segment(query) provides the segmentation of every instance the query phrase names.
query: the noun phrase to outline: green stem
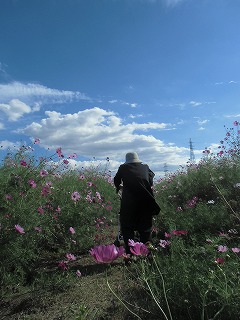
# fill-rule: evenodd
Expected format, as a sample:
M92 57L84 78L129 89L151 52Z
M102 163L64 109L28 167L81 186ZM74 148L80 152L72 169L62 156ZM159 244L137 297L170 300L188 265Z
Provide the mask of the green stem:
M106 270L106 275L107 283L108 287L113 294L122 305L132 314L139 319L142 320L142 318L141 318L129 308L128 307L118 296L113 290L110 285L108 279L107 272Z
M159 309L160 309L164 316L166 320L168 320L168 317L167 316L160 305L152 290L147 280L145 278L144 281L145 281L150 292L153 298Z
M154 256L153 255L153 259L157 269L160 275L162 280L162 284L163 288L164 296L167 306L169 314L171 320L173 320L170 308L167 297L165 283L163 276L158 266Z

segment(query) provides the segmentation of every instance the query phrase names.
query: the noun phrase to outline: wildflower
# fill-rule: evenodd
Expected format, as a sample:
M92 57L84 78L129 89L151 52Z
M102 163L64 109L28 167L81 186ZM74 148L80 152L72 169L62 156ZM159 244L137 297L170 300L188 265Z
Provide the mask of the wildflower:
M234 248L232 248L232 252L237 253L239 253L240 252L240 248L236 247Z
M124 248L122 247L117 247L113 244L109 245L100 245L93 248L89 251L93 258L99 263L112 263L114 260L123 255L124 251Z
M64 157L62 153L62 149L61 148L57 148L56 151L57 155L58 153L59 158L63 158Z
M39 214L44 214L44 209L41 207L40 206L37 210Z
M37 137L34 141L34 144L39 144L40 143L40 139L38 138Z
M75 230L72 226L71 228L70 226L69 231L71 234L75 234Z
M34 230L40 233L41 231L42 233L42 228L40 227L34 227Z
M65 165L69 164L69 161L65 159L64 158L63 162Z
M47 196L50 192L50 190L49 185L48 187L47 185L43 187L41 191L41 195L43 196Z
M86 179L84 174L81 174L79 178L81 180L85 180Z
M149 250L146 245L141 242L133 242L135 241L130 239L128 242L129 247L130 245L130 250L134 255L147 256L149 254Z
M228 251L228 247L227 246L219 245L218 248L219 253L220 252L224 252Z
M24 234L25 232L23 228L18 224L16 225L15 226L15 230L21 234Z
M77 201L80 199L80 194L76 191L71 194L71 199L76 202Z
M78 269L76 272L76 276L79 277L81 277L82 274L81 273Z
M28 182L28 183L32 188L36 188L37 184L36 183L33 179L30 179Z
M59 205L55 211L58 213L61 213L61 209Z
M224 260L226 259L219 257L215 259L215 262L218 264L222 264L226 261Z
M234 186L234 187L239 189L240 187L240 183L236 183Z
M61 260L58 264L58 267L62 269L64 271L68 269L68 265L67 262L62 260L62 262Z
M48 175L48 172L47 171L43 169L43 170L40 171L40 176L42 176L43 177Z
M27 165L26 161L22 160L20 161L20 165L26 167Z
M183 210L181 206L180 206L178 206L176 210L178 212L184 211Z
M168 240L163 240L161 238L159 244L162 248L166 248L166 246L169 246L171 242Z
M234 121L233 124L234 126L238 126L239 122L238 121Z
M69 154L68 158L71 159L77 158L77 154L75 153L70 155Z
M66 256L69 261L75 261L76 259L76 258L73 254L69 253L67 253Z
M6 194L5 197L7 201L11 201L13 198L10 194Z
M186 235L188 232L184 230L173 230L172 233L174 235Z
M164 236L165 234L165 238L171 238L171 234L166 232L165 232Z

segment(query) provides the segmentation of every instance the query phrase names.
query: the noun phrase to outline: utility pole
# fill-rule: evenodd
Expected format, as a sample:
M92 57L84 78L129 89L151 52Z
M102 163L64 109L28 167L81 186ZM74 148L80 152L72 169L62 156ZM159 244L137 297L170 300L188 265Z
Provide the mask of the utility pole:
M190 162L193 163L195 162L195 157L193 149L193 144L191 139L191 137L189 141L190 151Z

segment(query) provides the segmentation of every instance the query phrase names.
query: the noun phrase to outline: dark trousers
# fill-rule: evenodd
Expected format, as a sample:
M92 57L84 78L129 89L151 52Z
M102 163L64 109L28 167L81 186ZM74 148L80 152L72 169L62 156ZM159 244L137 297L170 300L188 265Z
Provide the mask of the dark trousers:
M149 241L150 241L152 224L152 216L146 216L148 217L140 216L132 216L122 215L120 214L121 233L122 233L123 238L125 246L125 249L127 254L131 254L130 248L127 241L131 239L134 240L135 230L139 233L140 238L140 242L144 243L144 244Z

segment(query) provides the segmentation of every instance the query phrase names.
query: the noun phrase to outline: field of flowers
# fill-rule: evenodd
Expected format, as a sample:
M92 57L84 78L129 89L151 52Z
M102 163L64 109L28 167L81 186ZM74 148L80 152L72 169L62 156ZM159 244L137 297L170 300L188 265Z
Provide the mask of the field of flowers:
M94 166L90 169L75 170L68 168L69 161L74 155L64 158L60 147L53 156L36 160L26 145L15 154L9 154L0 168L1 185L0 190L0 254L1 268L0 272L1 300L7 302L17 294L33 290L64 290L78 282L83 282L85 277L80 257L84 255L95 265L104 266L102 276L105 280L105 290L109 291L118 305L113 302L112 312L117 314L115 319L128 319L207 320L211 319L232 320L239 319L240 281L239 263L240 253L240 158L238 122L234 121L234 128L226 129L226 135L219 145L219 152L215 155L209 150L204 150L202 159L198 164L190 163L173 174L169 174L154 184L155 197L161 208L160 215L154 218L151 244L143 244L138 242L137 238L130 241L133 260L127 267L123 262L126 257L122 245L118 247L114 245L117 233L117 215L119 208L119 199L113 186L111 174L105 165L104 171ZM104 319L102 314L91 316L90 310L95 302L83 306L80 300L78 308L66 316L56 317L51 319ZM114 278L114 273L123 276L122 282L125 289L119 290L109 284L109 279ZM13 315L4 319L39 319L28 310L28 315Z

